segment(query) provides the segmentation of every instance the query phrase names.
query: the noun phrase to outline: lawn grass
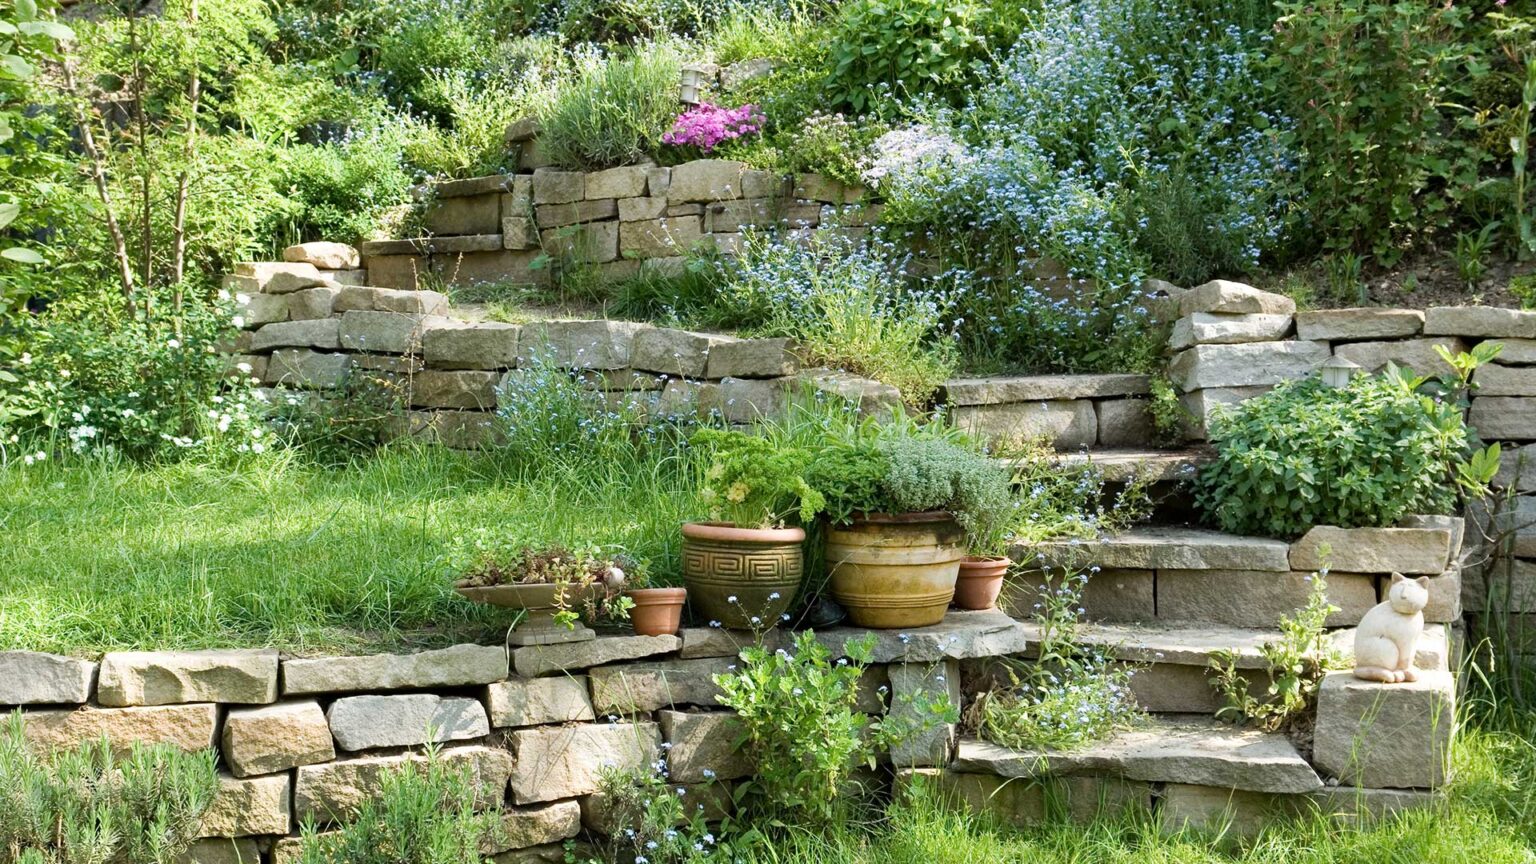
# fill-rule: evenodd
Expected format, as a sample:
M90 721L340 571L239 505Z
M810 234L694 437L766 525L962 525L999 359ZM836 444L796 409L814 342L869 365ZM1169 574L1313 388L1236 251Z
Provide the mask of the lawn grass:
M0 647L89 655L109 650L270 646L297 653L382 650L501 638L511 614L465 602L450 592L441 557L456 537L481 527L554 542L618 544L654 561L661 578L675 577L679 524L687 514L686 473L676 459L586 461L519 468L502 459L429 448L388 450L342 469L317 468L284 455L240 468L188 464L142 468L99 462L0 468L0 529L8 540L0 551Z

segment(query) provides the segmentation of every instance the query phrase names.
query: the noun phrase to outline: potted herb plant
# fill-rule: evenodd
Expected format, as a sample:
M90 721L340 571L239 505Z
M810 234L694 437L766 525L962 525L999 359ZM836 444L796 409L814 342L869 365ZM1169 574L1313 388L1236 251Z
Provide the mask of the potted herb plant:
M626 556L607 557L596 547L571 549L557 544L541 545L496 540L484 531L454 555L455 591L466 599L497 606L524 610L525 614L508 633L507 644L517 646L552 644L590 640L596 635L581 623L583 615L590 621L602 618L626 619L634 602L623 593L627 571L636 565Z
M811 458L805 449L786 445L762 435L731 430L701 429L691 437L701 474L700 500L710 520L683 524L683 572L691 608L698 619L731 629L766 629L779 621L798 593L804 571L802 546L806 531L795 522L812 518L822 507L821 497L802 476Z
M825 544L832 594L856 625L883 629L927 626L940 623L954 596L968 545L1005 531L999 526L1013 515L1014 504L1006 473L953 435L931 433L924 427L898 424L893 428L823 449L808 474L812 483L823 496L830 524ZM967 585L966 602L980 602Z

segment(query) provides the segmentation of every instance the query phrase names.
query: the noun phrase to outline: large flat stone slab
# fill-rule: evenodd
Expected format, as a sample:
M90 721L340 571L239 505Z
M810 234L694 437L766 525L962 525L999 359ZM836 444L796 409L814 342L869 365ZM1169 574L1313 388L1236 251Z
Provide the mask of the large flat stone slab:
M94 662L71 657L27 651L2 651L0 655L0 705L81 704L89 700L97 666Z
M594 710L600 715L627 715L652 712L662 708L682 705L711 706L718 704L719 689L714 682L715 674L728 674L736 669L737 660L731 657L684 659L593 668L589 673Z
M1441 334L1485 338L1536 338L1536 313L1504 308L1473 306L1433 307L1426 310L1424 332L1428 334Z
M606 767L621 770L645 770L656 758L660 748L660 734L655 722L603 723L519 730L508 733L508 740L516 753L516 766L510 777L510 789L516 804L529 804L587 795L599 791L602 770Z
M1283 572L1291 570L1289 545L1280 540L1232 535L1201 529L1159 526L1135 528L1093 541L1055 541L1013 547L1008 554L1023 564L1040 563L1053 567L1087 567L1095 564L1106 569L1215 569Z
M1500 440L1529 441L1536 440L1536 397L1504 397L1486 396L1474 398L1469 414L1469 423L1485 440Z
M681 641L676 635L630 636L602 637L584 642L522 647L513 651L513 664L518 675L528 678L671 653L680 649Z
M518 727L593 720L595 716L588 688L587 676L573 676L530 679L514 679L489 685L486 689L486 702L489 707L491 725L497 728Z
M508 673L507 650L500 646L465 645L405 655L386 654L349 657L290 659L282 663L285 695L293 695L480 685L504 679Z
M1285 736L1218 724L1153 720L1143 727L1123 732L1110 739L1077 751L1017 751L975 739L962 739L952 770L1022 779L1049 775L1106 774L1131 780L1213 786L1250 791L1292 794L1316 792L1324 787L1317 774Z
M516 852L559 842L576 836L581 830L581 805L573 799L543 805L503 808L499 832L482 846L483 853L497 856L496 863L529 861L568 861L562 848L558 857L545 858L536 850L532 859L516 857ZM515 853L503 859L501 853Z
M1337 345L1333 348L1335 355L1358 365L1367 372L1374 373L1384 369L1389 362L1401 368L1410 369L1421 375L1448 373L1452 370L1439 355L1438 348L1444 348L1454 355L1465 350L1466 345L1460 338L1440 336L1431 338L1357 342Z
M125 752L135 743L167 743L189 752L214 746L218 707L211 704L117 708L98 708L84 707L77 710L53 710L29 711L24 714L24 735L30 745L39 750L72 749L83 743L105 739L115 748Z
M1205 283L1179 295L1179 315L1188 316L1198 313L1247 314L1268 314L1289 315L1295 312L1295 301L1283 295L1262 291L1245 284L1217 279Z
M1449 564L1452 534L1451 530L1422 528L1359 528L1347 529L1330 526L1316 526L1291 545L1290 562L1293 570L1314 571L1327 567L1340 572L1381 574L1396 572L1411 575L1432 575L1442 573Z
M1074 375L1020 376L1002 376L953 379L944 383L942 395L947 403L953 405L985 405L1060 400L1119 397L1150 394L1150 376L1137 374L1079 374Z
M1180 350L1199 344L1232 344L1277 341L1288 335L1292 324L1292 316L1285 314L1250 313L1246 314L1226 314L1198 312L1175 320L1169 340L1169 348Z
M1455 683L1449 671L1423 671L1416 682L1389 685L1357 679L1349 672L1330 673L1319 687L1314 740L1314 759L1320 770L1348 785L1376 788L1437 788L1449 777L1450 748L1455 726Z
M1422 332L1425 317L1423 311L1414 309L1387 309L1366 307L1360 308L1319 310L1298 312L1295 317L1299 338L1303 340L1354 341L1412 337Z
M174 652L116 652L105 655L101 663L96 697L101 705L114 707L211 702L230 704L266 704L276 701L278 688L278 653L269 649Z
M1172 379L1184 392L1212 388L1227 388L1269 386L1309 376L1332 355L1327 343L1304 341L1277 341L1226 345L1197 345L1178 353L1170 363L1169 372Z
M462 697L441 697L434 694L401 694L352 696L335 700L326 713L332 735L342 750L356 751L479 738L489 734L490 729L485 710L478 700Z
M231 709L225 719L221 736L221 755L235 777L246 777L285 771L298 766L329 761L336 757L332 736L323 711L315 700L306 700L253 708Z
M1491 363L1478 368L1474 374L1473 379L1478 388L1476 392L1478 396L1536 396L1536 367L1519 367Z
M323 824L344 821L352 817L362 802L377 795L387 772L398 771L408 762L423 767L428 757L419 753L359 757L298 768L293 798L295 815L301 822L307 818ZM445 747L437 756L450 770L469 769L476 791L476 806L483 808L500 804L504 798L507 781L513 769L513 755L505 749L482 746Z
M866 630L848 627L833 627L817 633L817 640L837 654L841 653L846 642L869 634L876 637L869 662L880 664L899 662L934 663L944 660L1022 655L1027 649L1027 629L1002 611L994 609L982 611L950 610L939 625L901 630Z

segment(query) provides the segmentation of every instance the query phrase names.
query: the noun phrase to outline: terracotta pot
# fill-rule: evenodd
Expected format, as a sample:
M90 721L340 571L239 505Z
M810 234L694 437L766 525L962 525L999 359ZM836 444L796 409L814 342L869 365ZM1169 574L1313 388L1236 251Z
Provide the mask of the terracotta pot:
M994 607L1003 585L1003 581L1011 562L1007 557L988 557L968 556L960 562L953 604L961 609L974 610L986 610Z
M554 617L563 603L565 608L578 611L603 594L603 587L595 584L563 585L538 583L534 584L512 584L476 587L455 586L457 593L470 600L496 606L525 610L525 615L508 633L507 644L517 646L552 644L592 640L596 634L578 621L571 626L561 625Z
M965 535L949 513L939 511L908 514L864 514L845 526L831 526L826 535L826 552L832 597L845 607L853 625L878 629L910 628L939 624L954 595L960 562L965 556Z
M626 592L635 604L630 613L632 628L637 635L655 636L676 634L680 628L682 609L687 596L687 589L674 587L634 589Z
M802 528L757 529L737 527L729 523L685 523L683 527L683 571L692 613L699 623L716 622L729 629L764 629L777 623L799 591L804 569L801 545L806 535Z

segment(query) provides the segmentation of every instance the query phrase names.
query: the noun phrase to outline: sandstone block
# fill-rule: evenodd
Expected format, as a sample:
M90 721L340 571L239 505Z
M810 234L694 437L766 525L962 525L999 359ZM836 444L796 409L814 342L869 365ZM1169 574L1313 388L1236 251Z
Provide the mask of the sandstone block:
M718 201L744 197L744 177L750 170L745 163L732 160L704 159L687 162L671 168L670 182L666 193L671 203Z
M1428 623L1452 623L1461 619L1463 590L1462 571L1460 565L1454 564L1442 574L1429 577L1428 591L1430 600L1423 611L1424 620ZM1383 599L1387 598L1390 587L1390 576L1380 576L1378 580L1378 596ZM1331 586L1333 582L1334 575L1330 573L1329 580Z
M1310 572L1280 573L1261 571L1199 570L1157 570L1157 618L1169 621L1204 622L1237 627L1274 628L1282 615L1291 615L1305 607L1312 587ZM1376 580L1373 576L1346 572L1332 572L1327 575L1328 600L1341 610L1329 616L1326 624L1331 627L1352 626L1377 602Z
M588 680L584 675L533 679L513 679L488 685L486 689L486 701L490 710L490 724L497 728L530 726L595 720L595 713L588 692Z
M340 286L363 286L368 284L368 271L362 267L350 269L327 271L325 275L333 282Z
M434 235L445 236L469 236L494 234L499 226L500 200L499 192L474 195L440 198L429 205L424 213L427 230Z
M448 648L405 655L382 654L378 655L285 660L283 664L284 694L291 695L483 685L507 678L508 664L506 649L500 646L458 645Z
M484 176L455 180L445 181L434 184L433 190L438 199L505 192L518 175L493 174Z
M423 356L428 367L440 369L504 369L516 366L520 325L497 322L458 322L446 321L423 332L421 341Z
M1264 793L1186 784L1167 784L1162 791L1162 828L1169 832L1193 830L1244 840L1254 839L1278 819L1288 815L1285 797Z
M1027 646L1028 627L995 609L983 611L949 611L940 625L903 632L895 630L869 630L839 626L817 632L817 640L832 651L834 657L842 656L847 641L868 635L876 638L870 653L870 662L877 664L897 663L930 664L950 659L965 659L1023 654Z
M588 201L579 201L563 204L538 205L535 209L535 223L539 229L557 228L582 223L613 219L618 215L617 203L612 198Z
M1473 398L1468 422L1484 439L1526 441L1536 440L1536 397L1508 397L1485 396Z
M1455 684L1449 671L1421 671L1417 682L1388 685L1356 679L1350 672L1329 673L1319 688L1313 759L1322 771L1348 785L1376 788L1437 788L1448 779L1450 746L1455 724Z
M1202 389L1180 395L1180 403L1188 413L1184 433L1193 440L1206 440L1213 420L1218 412L1266 392L1271 388L1267 386L1250 387Z
M654 408L657 413L663 416L680 417L709 414L721 411L720 387L717 383L672 379L665 384Z
M1170 376L1184 392L1213 388L1272 386L1283 381L1307 377L1331 356L1327 344L1302 341L1281 341L1225 345L1197 345L1174 356L1169 368Z
M1503 489L1515 488L1520 493L1536 492L1536 445L1503 447L1501 454L1500 468L1492 483L1496 488Z
M590 641L518 648L513 651L513 664L519 676L529 678L676 652L682 643L675 635L660 636L627 636L601 637Z
M1052 566L1085 566L1095 563L1105 568L1145 570L1158 569L1210 569L1285 572L1292 569L1289 560L1290 546L1282 541L1264 538L1234 536L1196 529L1144 525L1098 540L1078 543L1069 541L1049 541L1009 550L1016 560L1037 558Z
M293 796L295 815L299 820L312 819L319 823L333 823L350 819L363 801L378 795L386 772L399 771L409 762L421 769L428 757L419 753L357 757L326 763L299 767ZM482 746L443 747L437 758L451 770L468 769L477 792L475 804L479 809L501 804L504 799L508 780L513 770L513 755L504 749Z
M551 169L539 169L534 172L532 182L533 201L535 205L544 204L558 204L579 201L585 197L585 177L581 172L562 171Z
M268 294L264 293L250 294L235 294L236 311L238 318L238 326L250 329L268 324L287 321L290 316L290 294Z
M535 220L524 216L504 216L501 221L501 232L503 248L510 250L526 250L538 248L540 244L539 232Z
M1037 440L1043 440L1058 449L1065 450L1092 446L1098 439L1098 421L1094 402L1084 399L955 407L951 413L952 423L962 429L998 448L1015 447Z
M1521 366L1536 365L1536 339L1498 339L1503 348L1497 358L1497 362L1506 365Z
M1189 316L1198 312L1232 314L1263 314L1290 315L1295 313L1295 302L1288 297L1259 290L1247 285L1218 279L1203 284L1180 295L1179 309L1181 316Z
M226 775L220 776L218 790L209 809L203 816L200 829L203 837L242 837L264 835L286 835L292 830L293 824L289 806L292 777L285 773L266 777L240 779Z
M10 706L44 704L74 705L89 701L97 667L96 663L76 658L26 651L0 651L0 705Z
M730 341L728 337L658 327L645 329L637 333L632 344L631 363L635 369L685 377L704 377L709 353L712 347Z
M1318 310L1298 312L1296 318L1299 339L1310 341L1358 341L1374 339L1394 339L1416 336L1423 330L1425 315L1420 309L1383 309L1366 307L1362 308Z
M343 270L357 268L360 262L360 257L357 249L349 245L335 242L317 241L288 246L283 252L284 261L307 263L324 270Z
M1154 570L1104 569L1091 575L1082 592L1080 603L1088 620L1111 622L1150 622L1156 617L1154 594ZM1047 574L1039 570L1029 570L1011 576L1005 581L1003 592L999 599L999 606L1015 618L1026 620L1034 617L1039 611L1036 607L1046 592L1060 590L1062 577L1060 573Z
M712 678L716 674L728 674L736 665L736 659L727 657L674 660L592 668L589 672L593 707L598 715L625 715L650 712L665 707L680 705L714 706L718 704L719 689Z
M619 222L597 222L546 230L541 233L541 244L546 253L573 263L584 264L595 264L615 261L618 257Z
M286 771L297 766L329 761L336 758L331 733L324 714L315 700L270 705L257 708L231 709L225 720L221 737L221 755L236 778Z
M1426 310L1424 333L1434 335L1440 334L1482 338L1536 338L1536 312L1528 312L1511 309L1474 306L1433 307Z
M737 657L744 648L757 644L751 633L708 627L683 627L679 633L682 643L679 655L682 659L692 659L706 657ZM764 648L775 649L785 644L785 634L774 628L761 635Z
M177 864L261 864L261 851L257 840L246 838L206 838L194 842L187 851L177 860Z
M644 258L683 256L701 241L702 233L702 218L698 216L669 217L652 220L620 222L620 255Z
M326 714L332 735L341 749L351 751L410 746L432 742L460 741L489 735L489 726L484 708L477 700L460 697L442 697L432 694L405 694L401 695L368 695L344 697L332 703Z
M585 199L616 199L631 198L643 195L646 190L647 167L642 166L623 166L586 174L584 191Z
M632 222L652 220L657 220L663 217L667 208L667 199L663 196L620 198L618 202L618 219L622 222Z
M1477 612L1491 611L1521 614L1536 612L1536 560L1512 559L1507 576L1501 566L1490 571L1486 566L1465 572L1461 581L1463 604L1467 610ZM1529 637L1532 643L1531 653L1536 653L1536 637ZM1511 629L1516 629L1512 622Z
M796 382L802 382L810 387L812 391L836 397L856 407L862 415L884 418L889 417L893 411L901 408L903 401L900 391L892 385L842 372L824 369L805 371L796 376Z
M1292 317L1287 314L1250 313L1244 314L1227 314L1199 312L1176 320L1168 344L1173 350L1180 350L1199 344L1228 344L1275 341L1283 338L1291 329Z
M1477 396L1518 396L1531 397L1536 396L1536 367L1516 367L1492 363L1478 368L1474 374L1473 379L1478 388L1476 392Z
M344 286L336 298L333 310L338 313L354 310L364 310L432 315L445 315L449 307L448 297L440 292L420 290L403 290L354 286Z
M897 787L907 786L920 778L927 788L936 790L945 805L1000 821L1016 828L1028 828L1067 818L1082 824L1102 819L1118 819L1128 814L1152 812L1154 795L1150 784L1129 782L1110 777L1079 776L1044 778L1038 781L1022 782L984 774L962 773L934 768L898 769L896 776Z
M278 655L274 649L171 652L117 652L105 654L101 663L96 697L101 705L114 707L209 702L236 704L267 704L277 699Z
M517 758L510 779L510 790L515 803L523 805L593 794L599 790L601 771L607 766L621 771L644 770L656 759L660 742L658 728L653 722L590 724L517 730L507 734Z
M311 320L329 318L333 314L335 301L343 289L338 287L318 287L299 291L286 295L288 306L288 316L293 320Z
M253 336L251 350L255 352L264 352L283 347L303 347L327 350L336 350L340 348L340 322L334 318L314 320L291 321L268 324L256 330Z
M433 411L430 431L441 445L451 449L468 450L480 450L502 445L506 442L505 434L494 413L469 411Z
M1075 375L1007 376L949 380L944 385L945 400L950 404L963 406L1134 396L1148 395L1150 391L1150 376L1137 374L1079 374Z
M383 290L395 290L414 291L422 287L424 277L430 270L427 259L416 255L364 255L363 263L368 276L364 284Z
M1137 703L1145 712L1190 715L1213 715L1226 705L1225 700L1211 685L1211 672L1208 666L1179 663L1157 662L1137 670L1130 680L1130 688ZM1247 680L1249 691L1257 697L1265 692L1270 680L1256 669L1239 669L1238 674Z
M865 189L859 186L849 186L833 179L817 174L801 174L796 176L793 188L793 198L833 204L851 204L859 201L864 197Z
M1326 567L1342 572L1378 574L1396 572L1407 574L1439 574L1449 566L1451 531L1442 529L1393 528L1367 528L1343 529L1330 526L1317 526L1291 545L1290 565L1294 570L1313 571Z
M1411 369L1420 374L1430 375L1451 372L1450 367L1437 355L1436 346L1447 348L1453 355L1465 349L1465 345L1461 340L1450 337L1431 338L1342 344L1335 347L1335 354L1360 366L1368 372L1378 372L1390 362L1400 367Z
M785 385L779 380L724 378L719 383L719 408L725 420L730 423L750 423L781 417L785 411L786 397Z
M587 321L542 322L525 325L520 334L517 363L521 367L542 363L565 369L621 369L630 367L634 339L650 326L631 322L604 320Z
M1128 448L1145 448L1150 446L1157 435L1149 409L1149 401L1142 399L1117 399L1097 402L1094 407L1097 413L1098 443L1101 447Z
M448 318L415 314L355 310L342 313L340 328L341 347L348 350L397 354L421 354L425 331L450 323Z
M771 378L794 374L801 368L796 346L791 340L782 338L765 339L746 339L714 342L709 347L706 377L716 379L729 377L738 378Z
M235 265L235 275L250 278L255 290L273 293L284 293L320 283L324 278L318 269L313 264L290 262L240 262ZM273 279L278 279L276 289L272 288ZM310 285L300 284L307 281Z
M553 270L546 266L547 258L541 250L514 251L497 248L498 250L437 257L430 260L430 271L448 284L458 287L491 284L548 284Z
M773 199L754 198L710 203L705 206L704 230L709 233L734 233L753 228L767 228L779 223L783 208Z
M582 812L580 803L572 799L539 806L505 808L502 812L499 835L482 847L484 854L495 855L515 850L524 850L548 844L557 844L580 833ZM562 849L559 857L550 859L538 858L531 859L536 861L549 860L562 863L567 860Z
M496 389L501 379L501 374L493 371L452 371L426 370L413 377L410 402L413 407L423 407L486 411L494 410L497 403Z
M674 781L685 784L750 777L754 766L750 753L743 749L742 739L745 732L734 713L690 713L663 709L658 715L663 738L670 746L667 752L669 775Z
M901 740L893 745L889 754L892 764L899 768L944 766L950 763L956 738L955 724L937 723L928 708L947 698L948 704L958 711L962 704L958 661L947 660L932 665L916 664L893 664L888 667L891 695L886 722L895 724L903 730Z
M264 382L273 385L284 385L308 390L319 389L332 389L342 386L351 370L354 358L344 354L319 353L305 349L279 349L272 354L267 365Z
M670 189L671 167L648 167L647 172L647 194L654 197L658 196L665 197Z
M673 789L679 798L684 813L689 817L697 816L710 823L717 823L735 811L731 792L735 784L727 781L699 784L679 784ZM620 811L606 793L599 792L580 799L582 827L592 834L607 836L617 835L627 828L638 827L625 822L626 813ZM686 823L678 821L679 826Z
M531 140L541 134L542 126L535 116L526 116L510 123L504 133L504 141L509 145Z
M167 743L190 752L213 746L218 710L214 704L189 705L121 708L28 711L24 715L24 735L29 744L40 751L74 748L80 744L104 738L116 749L127 750L135 743Z

